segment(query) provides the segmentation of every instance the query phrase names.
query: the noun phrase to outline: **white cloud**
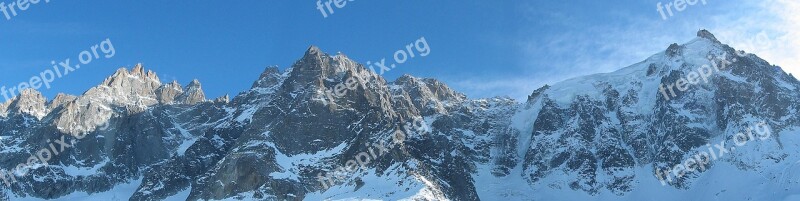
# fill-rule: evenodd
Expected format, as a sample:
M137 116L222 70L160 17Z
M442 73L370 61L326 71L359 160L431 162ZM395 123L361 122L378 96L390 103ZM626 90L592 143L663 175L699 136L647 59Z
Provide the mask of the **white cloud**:
M655 3L652 10L621 12L606 13L605 17L619 20L613 22L590 24L581 24L580 20L573 17L566 18L557 12L532 14L529 20L537 23L528 27L531 37L523 40L519 47L525 56L521 60L521 65L527 67L527 72L510 72L508 76L499 79L483 78L473 79L452 83L456 87L478 97L487 97L506 94L521 101L534 90L544 85L579 76L613 71L643 60L651 55L664 50L671 43L684 43L690 40L698 29L707 29L714 33L720 41L738 49L753 53L795 75L800 75L800 14L800 2L793 0L763 0L765 1L729 2L715 2L691 11L685 11L668 20L662 20L655 10ZM538 34L549 30L543 30L540 26L561 28L554 34ZM547 12L534 6L527 12ZM551 19L545 19L549 16L556 16Z
M800 12L800 2L791 0L767 0L756 3L741 6L737 9L742 9L749 14L739 15L735 15L731 14L717 18L715 26L716 34L721 41L730 45L735 48L755 54L773 64L781 66L784 70L795 75L800 75L800 39Z

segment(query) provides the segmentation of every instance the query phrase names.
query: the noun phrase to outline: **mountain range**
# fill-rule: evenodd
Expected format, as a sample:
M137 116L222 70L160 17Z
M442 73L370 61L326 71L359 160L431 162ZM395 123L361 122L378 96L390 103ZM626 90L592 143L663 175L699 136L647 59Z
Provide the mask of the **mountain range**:
M746 54L718 41L712 33L701 29L695 38L684 44L674 44L639 63L608 73L583 76L535 89L526 101L500 97L473 100L435 79L405 75L391 82L342 54L330 55L313 46L287 70L269 66L248 89L233 97L207 98L198 79L184 86L176 82L162 83L157 74L138 64L131 69L121 68L95 87L78 96L59 94L50 101L36 90L26 90L0 106L0 200L356 200L361 199L398 200L800 200L800 114L800 81L754 54ZM702 169L667 178L669 171L722 143L727 153L710 158ZM739 146L738 134L758 124L769 130L769 137ZM707 81L693 83L667 97L663 86L679 87L706 65L719 69L702 77ZM353 77L371 81L353 83L353 89L343 95L325 99L327 90Z

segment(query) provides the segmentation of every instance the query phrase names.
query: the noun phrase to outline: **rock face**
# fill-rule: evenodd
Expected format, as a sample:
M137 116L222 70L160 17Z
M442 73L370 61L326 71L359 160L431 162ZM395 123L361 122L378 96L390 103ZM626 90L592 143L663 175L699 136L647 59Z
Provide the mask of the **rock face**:
M162 86L157 89L156 94L160 104L170 104L175 103L176 99L179 95L183 94L183 89L181 85L176 81L172 82Z
M205 96L200 83L199 81L195 79L190 83L187 86L185 91L175 98L178 103L193 105L201 102L206 101Z
M19 95L13 99L8 103L8 109L13 113L27 115L41 119L48 112L48 108L46 106L46 99L37 91L31 89L27 89L21 91Z
M699 191L701 199L725 198L730 192L693 186L717 181L717 172L734 170L761 176L776 176L795 165L800 139L792 135L800 125L797 113L800 81L753 55L740 55L706 31L700 31L697 38L683 45L674 44L665 51L617 72L580 77L535 90L523 104L504 97L472 100L437 80L404 75L391 83L343 55L329 55L312 46L294 65L284 71L269 66L248 89L231 99L226 96L208 102L197 79L184 87L176 82L162 84L156 74L137 64L132 70L120 69L105 81L79 96L59 95L49 102L37 92L29 89L0 107L0 135L3 139L0 160L0 175L10 184L0 186L0 201L29 197L48 199L68 199L85 194L112 199L143 200L317 200L354 198L432 200L488 200L635 199L637 192L652 192L652 186L679 192ZM665 187L658 186L661 170L669 169L720 142L734 143L736 133L761 120L772 130L773 137L709 163L707 169L664 180ZM11 177L8 172L57 140L71 142L43 164L19 169L28 174ZM786 177L768 189L783 189L766 195L797 192L798 177ZM698 80L710 58L730 62ZM674 89L677 81L698 78L685 90ZM328 93L342 83L352 86L339 96ZM662 86L672 86L673 91L661 92Z

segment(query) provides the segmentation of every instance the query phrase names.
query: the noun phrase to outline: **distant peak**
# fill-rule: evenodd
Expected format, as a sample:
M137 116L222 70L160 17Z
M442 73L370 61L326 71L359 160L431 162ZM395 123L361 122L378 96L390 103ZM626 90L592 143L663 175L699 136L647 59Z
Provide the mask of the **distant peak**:
M218 103L222 103L226 104L230 102L230 98L228 94L225 95L221 97L216 98L214 101L214 102Z
M70 97L74 97L76 96L68 94L62 93L58 93L54 99L65 98Z
M705 29L702 29L698 31L697 34L698 37L707 39L715 42L719 42L715 36L712 33Z
M300 63L303 63L308 65L303 65L301 66L309 67L312 69L316 69L320 67L324 62L325 64L324 60L327 60L329 56L317 47L315 46L311 46L305 53L305 54L300 61Z
M36 117L40 119L45 116L47 112L46 103L46 98L38 91L34 89L25 89L20 92L19 96L18 96L10 102L9 108L16 112L23 114L27 114Z
M117 70L113 76L125 75L129 74L128 70L126 69L128 68L122 67L118 69Z
M52 110L58 107L62 106L67 103L75 100L77 97L72 95L61 93L59 93L51 100L48 106L48 110Z
M335 56L334 57L334 58L343 59L349 59L349 57L345 54L341 52L337 52Z
M397 80L403 82L401 81L405 81L409 80L408 81L417 79L417 78L409 74L404 74L400 76Z
M158 77L156 73L150 70L145 71L145 69L142 63L138 63L129 71L124 67L119 68L111 77L111 78L127 76L129 75L131 76L135 76L144 79L149 79L160 83L160 79Z
M136 75L145 75L145 73L144 68L142 63L137 63L131 70L131 74Z
M31 88L26 88L28 89L23 89L20 93L20 97L25 97L38 96L42 96L40 92L35 89Z
M198 79L194 79L186 86L185 91L183 91L180 95L176 97L176 101L180 103L193 105L205 101L205 95L202 89L201 84Z
M194 87L201 87L201 83L200 82L198 79L193 79L187 86L187 88Z
M327 54L323 52L316 46L311 46L306 52L304 56L294 64L292 66L291 74L288 79L303 83L318 82L320 78L332 75L336 70L334 67L336 62Z
M318 56L322 54L323 54L320 48L312 45L312 46L309 47L305 54L307 56Z
M266 88L277 85L279 81L281 76L281 72L279 68L276 66L268 66L262 73L259 77L259 79L254 82L251 88Z
M266 77L278 75L281 73L279 68L277 67L279 66L268 66L262 73L259 78L262 79Z

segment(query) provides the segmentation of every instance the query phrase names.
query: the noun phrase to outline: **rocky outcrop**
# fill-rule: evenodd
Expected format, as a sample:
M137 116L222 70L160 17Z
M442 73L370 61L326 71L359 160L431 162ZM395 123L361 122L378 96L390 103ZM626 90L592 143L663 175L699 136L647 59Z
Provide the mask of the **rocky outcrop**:
M48 110L53 111L51 110L56 110L73 101L77 99L77 97L72 95L64 94L60 93L56 95L56 96L53 100L48 103Z
M21 91L19 95L12 99L8 105L8 110L13 113L24 115L28 115L40 119L45 116L48 112L48 108L46 106L47 101L41 93L33 89L26 89Z
M183 93L183 89L181 85L176 81L173 81L173 82L163 85L157 89L156 94L158 98L160 104L170 104L175 102L177 97Z
M502 97L472 100L437 80L404 75L391 83L342 54L330 56L313 46L289 69L268 66L249 89L230 99L227 95L208 102L197 79L183 88L176 82L162 84L156 74L137 64L132 70L120 69L105 81L79 96L60 95L48 103L38 92L28 91L0 106L0 128L0 136L9 136L2 148L0 168L11 169L28 160L32 152L49 147L53 139L76 140L44 166L37 166L10 186L0 186L0 200L27 197L58 199L76 193L103 194L123 184L137 186L128 200L174 200L179 195L192 200L315 200L361 198L395 200L512 200L547 199L547 193L561 195L585 195L590 198L616 196L621 199L646 185L660 182L653 172L671 168L721 140L733 144L733 134L757 120L764 120L777 134L800 126L797 112L800 81L754 55L738 55L706 31L700 31L697 38L683 45L676 44L642 62L611 73L580 77L534 90L525 103ZM775 176L771 171L791 168L798 151L791 136L777 136L753 149L750 155L736 154L708 165L729 167ZM659 89L691 76L710 57L732 61L719 71L666 100ZM698 171L665 182L666 187L685 191L704 177L705 171ZM351 170L341 169L366 154L369 159ZM787 177L785 191L792 191L797 181ZM712 197L727 193L718 191L707 193Z
M179 103L192 105L206 101L204 92L202 91L202 87L200 82L199 81L195 79L187 85L185 91L175 98L175 100Z

